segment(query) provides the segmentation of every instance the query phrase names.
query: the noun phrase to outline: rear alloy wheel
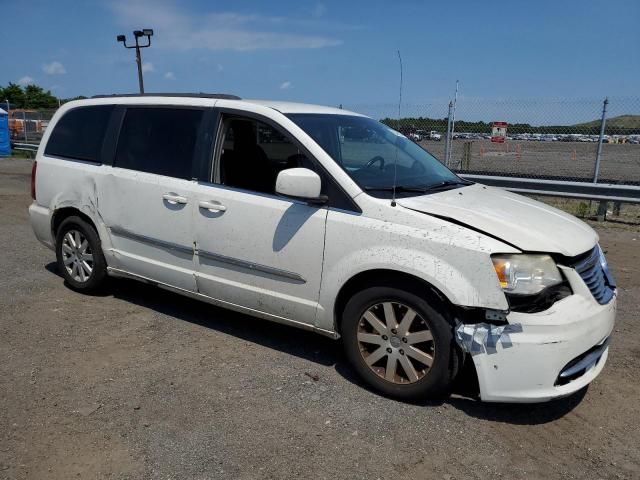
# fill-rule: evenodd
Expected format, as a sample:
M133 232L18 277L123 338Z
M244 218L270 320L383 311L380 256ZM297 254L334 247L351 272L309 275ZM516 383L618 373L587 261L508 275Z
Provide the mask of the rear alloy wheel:
M102 284L107 275L106 264L102 251L99 237L93 226L80 217L72 216L63 220L57 231L56 240L56 255L59 269L69 286L75 290L88 292L98 289Z
M63 238L62 247L62 253L63 263L68 275L77 282L84 283L88 281L93 271L94 261L92 250L86 237L79 230L68 230Z
M386 395L400 399L413 400L442 397L449 391L458 362L454 345L452 326L442 305L438 303L436 308L425 300L429 296L409 285L398 288L382 286L367 288L357 293L347 302L342 317L341 333L346 354L358 374L371 386Z

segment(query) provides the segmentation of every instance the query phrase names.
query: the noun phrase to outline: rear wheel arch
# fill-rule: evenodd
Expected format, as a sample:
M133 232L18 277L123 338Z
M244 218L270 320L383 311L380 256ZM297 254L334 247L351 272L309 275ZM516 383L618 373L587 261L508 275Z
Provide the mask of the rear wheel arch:
M88 215L84 213L76 207L65 207L55 210L53 215L51 225L52 236L55 240L59 227L66 218L73 216L79 217L89 224L98 233L98 229L94 221Z
M102 287L107 276L107 265L102 251L101 240L93 222L85 214L79 215L76 209L72 213L60 218L60 222L57 226L55 235L56 235L55 249L58 268L67 285L76 291L85 292L93 292L98 290Z

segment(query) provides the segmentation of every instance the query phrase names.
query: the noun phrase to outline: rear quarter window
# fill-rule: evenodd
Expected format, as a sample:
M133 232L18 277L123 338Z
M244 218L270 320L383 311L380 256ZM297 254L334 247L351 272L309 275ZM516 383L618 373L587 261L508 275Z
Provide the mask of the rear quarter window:
M100 155L105 134L114 105L101 105L75 108L69 111L56 123L45 148L45 155L101 163Z

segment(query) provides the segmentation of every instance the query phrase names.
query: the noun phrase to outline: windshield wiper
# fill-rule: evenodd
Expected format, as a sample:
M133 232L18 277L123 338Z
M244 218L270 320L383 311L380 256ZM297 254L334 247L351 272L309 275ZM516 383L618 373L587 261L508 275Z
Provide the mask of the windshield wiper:
M422 186L413 186L397 185L395 188L396 192L425 193L441 190L451 189L460 186L470 185L472 182L461 180L445 180L432 185ZM393 192L394 188L393 186L365 186L362 188L366 191L378 191Z
M430 192L439 190L443 190L455 188L459 186L464 186L473 184L471 182L460 180L445 180L425 187L425 190Z
M421 187L415 186L417 187L398 185L395 188L395 192L410 192L425 193L428 191L426 187ZM378 187L374 186L365 186L362 188L366 191L379 191L392 192L394 191L394 186L382 186Z

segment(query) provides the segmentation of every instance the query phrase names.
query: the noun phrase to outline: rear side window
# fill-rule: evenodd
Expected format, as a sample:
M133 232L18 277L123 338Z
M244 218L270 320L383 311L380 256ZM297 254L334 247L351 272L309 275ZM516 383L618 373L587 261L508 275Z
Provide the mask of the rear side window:
M120 133L117 147L115 163L116 167L124 168L184 179L192 179L192 169L198 132L203 115L203 110L178 108L153 108L131 108L127 109Z
M100 154L107 126L114 107L113 105L100 105L75 108L67 112L56 124L45 149L45 155L82 160L100 163Z

